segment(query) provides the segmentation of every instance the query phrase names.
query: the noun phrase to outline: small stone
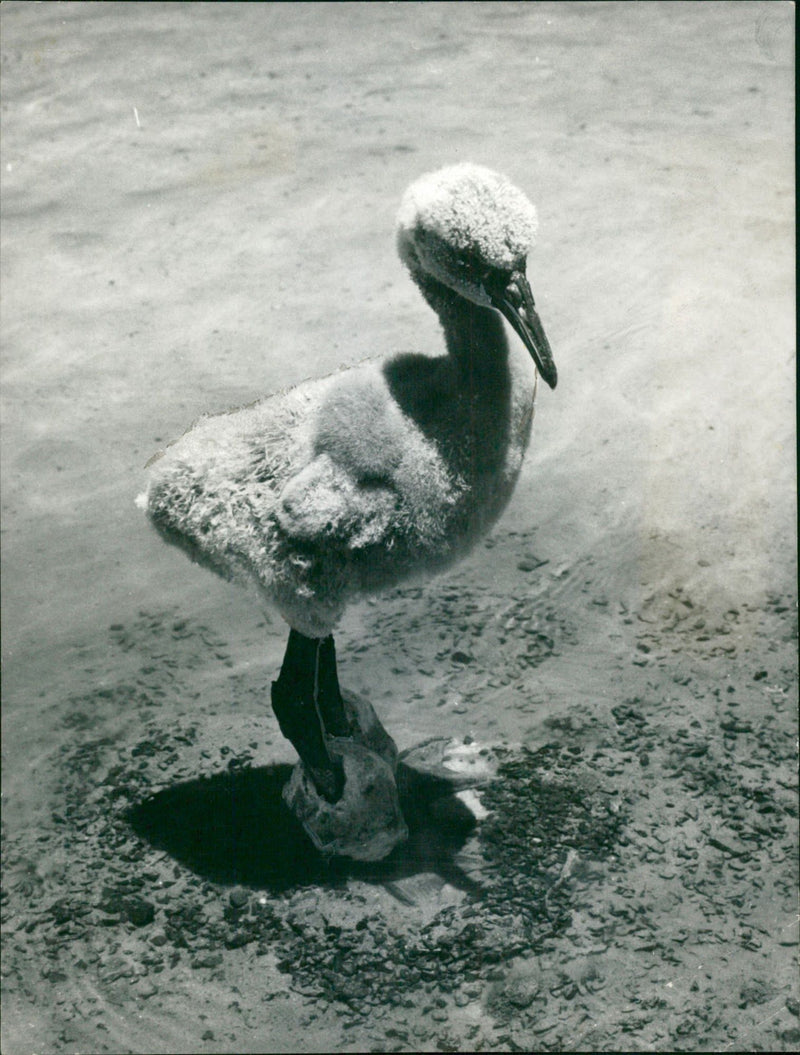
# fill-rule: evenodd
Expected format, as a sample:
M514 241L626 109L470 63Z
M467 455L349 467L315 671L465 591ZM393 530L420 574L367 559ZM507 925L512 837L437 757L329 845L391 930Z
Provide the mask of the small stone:
M529 1007L536 997L540 988L538 981L532 978L516 978L509 981L504 988L504 995L508 1002L521 1009Z
M240 948L255 940L256 936L246 931L237 931L226 938L225 943L226 947L230 949Z
M155 906L150 902L140 898L128 898L123 902L124 913L126 917L134 926L139 927L146 926L153 922L155 915Z
M518 570L528 573L536 570L549 562L546 560L542 560L532 555L528 555L517 563Z
M240 887L232 890L229 896L229 900L232 907L240 909L245 907L248 903L249 899L249 892L245 889Z
M50 906L49 911L54 921L58 926L72 921L75 915L74 907L65 897L55 902Z

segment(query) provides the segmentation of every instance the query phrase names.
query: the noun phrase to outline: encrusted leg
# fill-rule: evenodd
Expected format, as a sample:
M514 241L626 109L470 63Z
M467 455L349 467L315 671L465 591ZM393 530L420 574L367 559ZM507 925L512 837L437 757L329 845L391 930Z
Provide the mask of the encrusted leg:
M301 759L283 790L283 801L302 825L315 846L325 855L341 855L364 861L381 860L409 835L400 807L394 773L397 762L397 748L367 701L349 694L343 699L339 686L333 637L315 641L292 629L279 678L272 686L272 702L282 733L293 743Z
M319 793L332 803L340 800L344 786L344 770L340 759L331 757L326 742L327 729L323 715L323 705L332 724L340 728L345 720L339 695L341 718L337 723L336 702L338 691L334 657L333 678L326 672L320 692L321 653L329 642L329 650L333 650L332 637L321 641L309 638L292 629L279 677L272 685L272 705L283 735L292 742L309 773Z

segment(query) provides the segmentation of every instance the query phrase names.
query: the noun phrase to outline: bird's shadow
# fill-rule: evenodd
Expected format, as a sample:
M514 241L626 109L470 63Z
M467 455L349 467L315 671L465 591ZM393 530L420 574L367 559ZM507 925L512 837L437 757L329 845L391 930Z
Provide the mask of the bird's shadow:
M153 846L164 851L198 875L223 884L239 884L278 893L309 884L337 885L352 877L380 883L389 883L421 873L435 873L465 892L478 893L481 888L454 860L476 826L476 819L445 781L415 772L401 763L396 774L402 811L409 829L409 838L380 863L362 863L340 858L328 858L319 853L280 796L293 768L288 763L244 769L194 780L161 790L128 810L127 819L134 831Z

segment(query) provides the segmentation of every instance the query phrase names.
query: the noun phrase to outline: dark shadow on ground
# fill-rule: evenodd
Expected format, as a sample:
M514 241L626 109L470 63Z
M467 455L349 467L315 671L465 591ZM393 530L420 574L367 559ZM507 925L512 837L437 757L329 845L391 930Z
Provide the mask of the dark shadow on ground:
M293 767L285 764L236 771L195 780L162 790L130 809L127 818L136 833L155 847L165 851L199 875L219 883L238 884L279 892L309 884L335 885L353 877L384 883L424 872L435 872L464 891L477 892L480 888L453 861L476 825L475 818L443 780L421 776L400 764L398 778L401 805L409 830L409 839L381 863L364 864L340 858L327 859L319 853L281 799L281 793Z

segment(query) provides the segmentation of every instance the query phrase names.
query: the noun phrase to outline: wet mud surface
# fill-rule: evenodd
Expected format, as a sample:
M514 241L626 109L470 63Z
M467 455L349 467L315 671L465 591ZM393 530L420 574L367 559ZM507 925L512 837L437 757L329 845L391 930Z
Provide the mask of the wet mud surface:
M454 796L436 779L400 773L410 841L377 866L322 859L280 801L290 763L263 761L275 732L269 715L231 712L211 730L203 717L210 701L180 719L165 723L162 700L197 696L192 677L211 648L218 664L230 663L231 649L219 635L174 611L142 614L108 630L110 669L121 651L139 657L129 680L75 697L63 719L63 742L48 768L57 775L50 814L34 831L10 837L4 850L4 991L11 1007L26 1003L46 1021L54 1051L210 1050L415 1050L792 1050L799 1036L794 982L797 801L792 728L794 618L785 598L775 597L764 611L730 611L698 642L691 599L679 591L667 606L647 602L627 614L637 632L618 703L587 699L543 720L536 745L499 745L499 778L479 790ZM489 689L468 673L491 655L494 681L519 689L525 670L552 662L551 651L581 649L581 634L559 626L546 593L536 601L496 618L503 599L487 593L460 637L448 641L451 678L464 710ZM377 660L383 647L405 658L424 648L431 624L451 628L458 609L469 610L469 574L455 572L441 588L397 591L386 602L407 614L379 618L369 652ZM105 709L124 710L137 733L129 739L94 735ZM230 674L234 695L268 698L268 683ZM179 1008L185 1035L154 1042ZM584 597L600 624L613 618L589 591ZM358 657L345 648L343 671ZM541 649L542 626L552 646Z

